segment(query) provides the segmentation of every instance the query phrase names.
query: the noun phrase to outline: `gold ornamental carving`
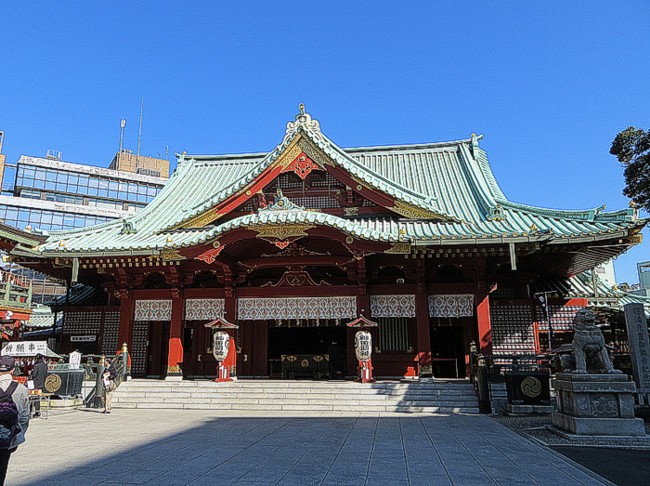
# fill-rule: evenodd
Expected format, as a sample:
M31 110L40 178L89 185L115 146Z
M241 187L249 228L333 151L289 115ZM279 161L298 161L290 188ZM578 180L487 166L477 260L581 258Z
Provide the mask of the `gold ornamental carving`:
M246 228L248 229L257 232L257 237L263 239L269 238L283 240L294 237L302 237L307 236L306 231L315 227L314 225L298 224L272 225L265 225L260 224L256 225L251 225Z
M411 254L411 244L407 242L399 242L397 243L393 243L389 249L383 253L396 254Z
M188 221L177 226L177 228L196 228L203 227L211 223L217 219L221 216L213 209L215 208L210 208L208 211Z
M164 261L173 261L182 260L186 259L186 257L180 254L179 250L174 249L171 249L167 250L161 250L160 255L161 260Z
M181 374L182 372L181 367L177 365L167 366L167 374Z
M287 167L301 154L302 150L296 140L290 144L290 146L282 152L274 164L276 166Z
M44 387L46 391L50 393L54 393L58 391L61 387L62 381L59 375L53 374L49 374L46 378L44 383Z
M317 148L311 143L305 139L301 139L299 142L300 149L308 156L317 164L324 169L327 166L333 166L335 165L333 161L322 153L322 151Z
M394 205L391 209L395 212L407 218L412 219L444 219L442 215L426 209L418 207L414 205L400 200L396 200Z
M629 239L630 243L633 244L638 244L642 243L643 239L643 236L640 232L639 234L631 235Z

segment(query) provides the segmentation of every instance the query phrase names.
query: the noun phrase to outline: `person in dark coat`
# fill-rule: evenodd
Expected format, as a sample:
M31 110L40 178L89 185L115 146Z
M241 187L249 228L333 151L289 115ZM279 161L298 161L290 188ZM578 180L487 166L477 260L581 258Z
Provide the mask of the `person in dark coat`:
M25 441L25 433L28 427L30 418L28 390L24 385L13 381L12 377L14 366L14 358L7 356L0 356L0 389L3 393L3 405L6 404L6 396L11 392L7 391L12 387L11 399L14 403L18 412L17 423L15 434L11 440L8 448L0 448L0 486L4 485L7 472L8 464L10 457L19 445Z
M35 358L35 363L31 373L31 379L34 384L34 389L38 391L44 389L45 380L48 373L48 368L46 362L46 357L38 353ZM36 400L33 402L34 408L34 413L33 417L37 418L41 416L40 405L40 400Z
M105 404L104 414L110 414L112 406L112 396L116 386L115 380L117 376L117 372L111 360L107 359L105 361L105 368L102 377L102 381L105 394L104 404Z

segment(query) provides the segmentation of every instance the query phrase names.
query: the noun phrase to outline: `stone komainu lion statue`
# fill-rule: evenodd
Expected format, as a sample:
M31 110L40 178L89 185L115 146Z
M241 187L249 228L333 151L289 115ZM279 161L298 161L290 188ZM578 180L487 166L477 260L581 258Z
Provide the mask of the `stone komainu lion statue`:
M574 320L574 325L575 333L572 345L573 351L573 355L562 356L561 360L562 368L566 371L576 373L623 373L614 369L607 350L602 332L595 324L595 315L590 309L582 309L576 313Z

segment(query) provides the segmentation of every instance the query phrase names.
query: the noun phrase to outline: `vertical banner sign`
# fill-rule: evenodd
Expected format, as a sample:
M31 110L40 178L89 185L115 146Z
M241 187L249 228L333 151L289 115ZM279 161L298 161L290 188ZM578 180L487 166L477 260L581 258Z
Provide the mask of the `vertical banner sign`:
M69 369L79 369L80 367L82 353L76 351L69 354Z
M546 321L548 330L548 341L549 353L553 348L553 330L548 309L548 302L546 293L538 293L534 295L538 301L542 309L543 315Z
M631 359L634 377L639 393L650 393L650 342L648 332L648 328L643 305L636 303L632 303L624 305L624 311Z

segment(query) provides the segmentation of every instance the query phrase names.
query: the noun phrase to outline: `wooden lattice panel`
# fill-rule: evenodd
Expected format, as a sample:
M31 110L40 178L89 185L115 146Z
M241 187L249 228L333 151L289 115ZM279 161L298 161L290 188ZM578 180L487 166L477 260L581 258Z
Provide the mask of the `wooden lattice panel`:
M343 188L344 186L343 184L333 177L327 172L323 178L318 178L314 177L311 182L312 186L317 187L330 187Z
M142 376L146 373L147 352L149 328L149 322L134 321L133 332L132 347L131 352L132 366L131 371L133 376Z
M573 331L573 321L577 312L583 308L583 306L569 306L549 305L548 307L551 324L554 331ZM548 331L548 324L543 315L542 309L537 305L535 309L536 318L539 324L539 331Z
M289 189L302 189L303 185L303 181L294 173L288 173L284 174L281 174L278 179L278 184L282 190Z
M64 335L81 334L93 334L97 335L100 333L102 322L102 312L100 311L95 312L83 311L67 311L64 319L64 323L62 331Z
M307 196L301 197L292 198L292 202L300 206L310 209L317 209L336 208L340 207L340 203L334 197L328 196Z
M490 308L490 313L493 347L494 354L504 354L535 353L535 340L533 324L533 313L530 305L497 305L493 303Z
M114 354L121 347L119 342L118 344L119 324L119 312L115 311L109 311L104 313L104 318L102 336L102 354Z

